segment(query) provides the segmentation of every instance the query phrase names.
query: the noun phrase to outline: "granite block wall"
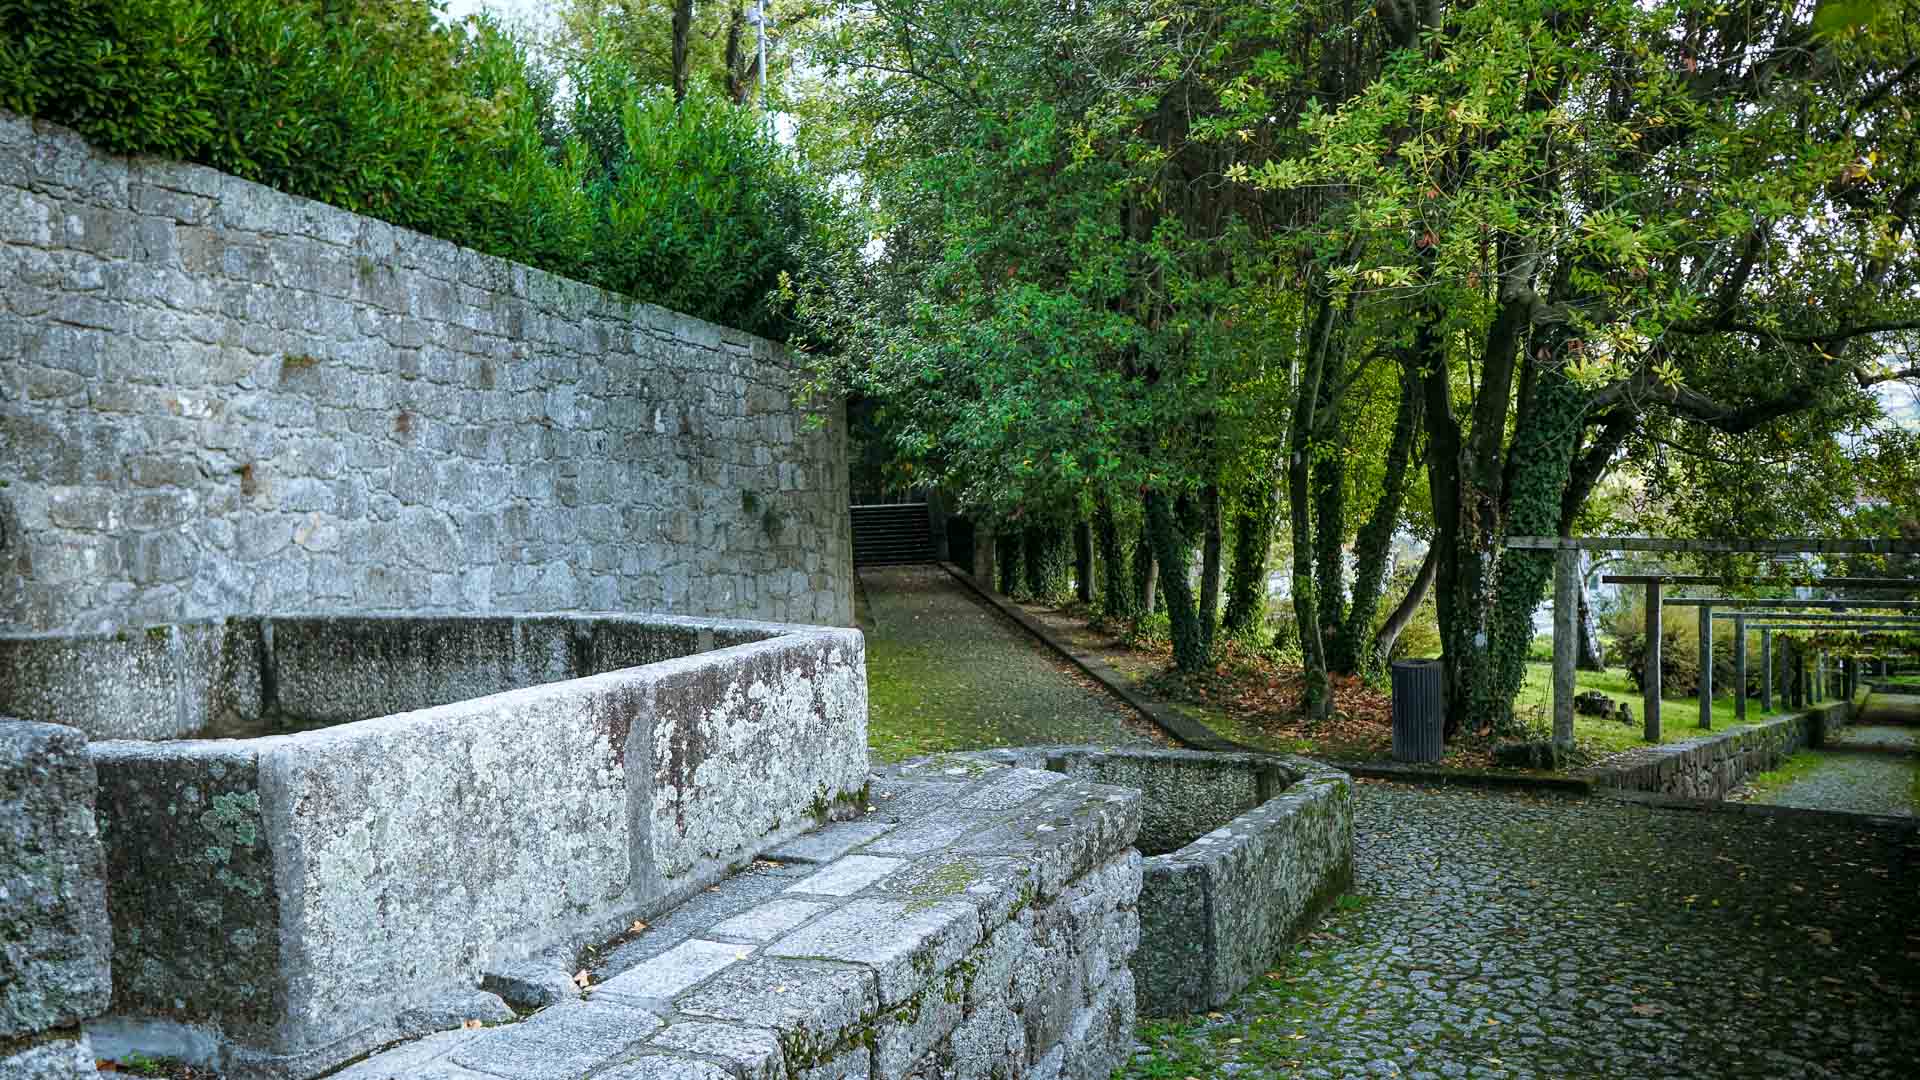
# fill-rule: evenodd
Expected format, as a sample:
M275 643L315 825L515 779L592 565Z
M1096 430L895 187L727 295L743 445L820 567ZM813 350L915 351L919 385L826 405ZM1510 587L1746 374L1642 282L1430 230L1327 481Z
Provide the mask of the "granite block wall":
M846 625L852 618L844 410L803 401L796 361L773 343L192 165L103 155L66 130L0 112L0 632L85 632L247 612L479 612L624 610Z

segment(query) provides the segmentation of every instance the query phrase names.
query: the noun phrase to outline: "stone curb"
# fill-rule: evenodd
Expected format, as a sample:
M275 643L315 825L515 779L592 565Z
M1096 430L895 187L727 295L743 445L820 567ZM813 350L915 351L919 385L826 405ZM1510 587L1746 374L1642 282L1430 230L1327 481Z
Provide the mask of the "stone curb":
M1718 800L1705 800L1616 788L1599 788L1595 793L1604 798L1662 809L1714 813L1729 813L1790 820L1817 821L1898 832L1920 832L1920 817L1905 817L1840 810Z
M1186 746L1206 751L1262 753L1259 749L1225 738L1202 724L1174 710L1147 699L1131 688L1122 675L1105 662L1058 639L1044 626L1010 601L977 582L971 575L953 563L941 561L940 566L992 606L1070 662L1116 697Z
M1598 787L1595 781L1584 777L1500 772L1491 770L1434 768L1426 766L1384 762L1356 762L1328 761L1329 765L1354 777L1424 785L1472 787L1494 789L1540 791L1570 795L1591 795Z

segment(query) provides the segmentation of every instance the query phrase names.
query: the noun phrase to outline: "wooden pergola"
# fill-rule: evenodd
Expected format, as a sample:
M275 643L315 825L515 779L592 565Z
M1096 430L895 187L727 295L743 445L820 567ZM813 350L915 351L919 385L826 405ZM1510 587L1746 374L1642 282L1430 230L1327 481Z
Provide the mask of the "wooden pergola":
M1559 745L1571 747L1573 736L1577 596L1580 551L1605 551L1692 554L1920 555L1920 541L1889 538L1855 539L1702 540L1620 537L1509 537L1505 545L1510 550L1554 551L1553 739ZM1699 575L1609 575L1603 581L1644 586L1646 594L1646 656L1643 682L1644 738L1658 743L1661 733L1661 657L1663 588L1668 585L1722 584L1724 579ZM1729 607L1879 608L1883 601L1835 599L1825 601L1721 599L1676 598L1675 602L1700 607L1702 673L1700 691L1700 725L1711 729L1714 600ZM1801 581L1786 575L1753 575L1742 583L1755 588L1804 586L1882 590L1920 596L1920 578L1832 577ZM1744 716L1744 633L1740 633L1736 666L1742 670L1742 689L1735 709ZM1889 601L1896 611L1920 606L1904 601ZM1770 666L1770 634L1762 642ZM1770 693L1762 704L1771 709Z

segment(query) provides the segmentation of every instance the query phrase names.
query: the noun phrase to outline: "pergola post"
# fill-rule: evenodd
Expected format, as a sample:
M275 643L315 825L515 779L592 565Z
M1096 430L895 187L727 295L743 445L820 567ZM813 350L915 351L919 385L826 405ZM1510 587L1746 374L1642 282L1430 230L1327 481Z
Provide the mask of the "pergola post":
M1735 713L1737 722L1744 723L1747 717L1748 654L1745 615L1736 615L1734 619L1735 699Z
M1703 729L1711 730L1714 686L1713 680L1714 664L1713 610L1709 605L1699 608L1699 653L1700 671L1698 684L1699 704L1699 719L1698 726Z
M1646 742L1659 743L1661 736L1662 657L1661 652L1662 624L1662 587L1658 581L1649 581L1646 586L1645 602L1646 612L1646 637L1644 686L1644 737Z
M1762 670L1761 689L1761 705L1763 713L1773 712L1773 700L1775 676L1772 651L1772 630L1761 630L1761 666Z
M1824 651L1818 651L1815 655L1814 671L1810 704L1818 704L1827 699L1826 672L1826 656Z
M1564 749L1571 749L1574 741L1574 719L1575 665L1577 649L1577 590L1579 582L1579 551L1567 547L1555 552L1553 664L1553 743Z

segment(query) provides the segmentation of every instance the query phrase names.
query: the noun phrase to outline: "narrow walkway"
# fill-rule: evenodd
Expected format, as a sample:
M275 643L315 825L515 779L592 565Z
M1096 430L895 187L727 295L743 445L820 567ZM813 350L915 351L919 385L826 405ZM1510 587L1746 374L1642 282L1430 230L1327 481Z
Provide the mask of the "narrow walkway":
M1920 696L1874 694L1866 703L1859 723L1833 734L1822 749L1802 752L1814 761L1810 771L1790 784L1755 796L1755 802L1789 806L1913 817L1920 809L1915 802L1915 777L1920 767Z
M983 606L945 571L935 566L866 567L858 572L865 599L862 628L866 633L870 703L869 745L877 760L891 761L936 751L1054 743L1078 743L1111 746L1152 742L1156 729L1007 619Z

